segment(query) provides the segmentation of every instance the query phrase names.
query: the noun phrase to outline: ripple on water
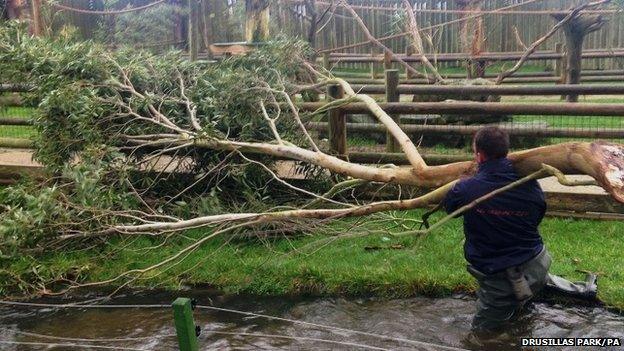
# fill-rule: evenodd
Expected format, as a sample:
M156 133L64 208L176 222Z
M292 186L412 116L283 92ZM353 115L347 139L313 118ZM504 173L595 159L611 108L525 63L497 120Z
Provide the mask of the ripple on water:
M463 348L479 349L466 341L475 307L475 300L464 298L429 298L421 297L395 300L327 298L312 299L260 298L238 296L222 297L210 296L218 307L247 311L388 336L395 338L415 340ZM52 342L45 339L19 334L26 332L73 338L140 338L122 343L98 343L102 345L131 347L149 350L176 350L171 310L167 309L80 309L63 310L12 308L2 307L0 311L1 340ZM279 350L304 349L325 350L358 349L353 346L324 343L309 338L354 343L395 350L414 350L416 345L400 341L359 334L349 330L329 331L323 328L298 325L287 322L215 311L197 310L195 314L196 323L202 326L201 344L203 348L226 350L254 350L258 349ZM624 317L599 308L589 307L567 307L537 303L507 330L507 336L488 345L487 350L517 349L520 337L620 337L624 342ZM126 297L124 303L143 304L171 302L175 297L161 294L156 296ZM241 333L254 334L271 334L310 339L304 340L278 339L241 335ZM200 304L209 304L209 297L199 292L184 292L185 295L197 298ZM16 347L12 349L0 345L1 350L22 350ZM552 350L566 350L560 347Z

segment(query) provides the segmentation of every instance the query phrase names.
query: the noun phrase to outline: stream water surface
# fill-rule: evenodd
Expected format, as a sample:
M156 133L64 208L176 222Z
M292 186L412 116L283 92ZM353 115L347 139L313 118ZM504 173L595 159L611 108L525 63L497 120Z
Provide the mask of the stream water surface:
M615 337L624 342L624 316L596 307L569 307L537 302L503 337L479 346L469 339L470 321L475 309L475 300L471 297L428 298L422 297L389 300L328 298L309 299L265 298L238 296L226 296L198 291L185 291L174 295L170 293L134 294L120 297L106 303L123 304L169 304L178 296L195 298L198 304L249 312L341 328L336 330L255 316L201 308L194 311L195 322L203 328L198 341L202 350L399 350L440 350L444 348L417 343L422 342L461 349L520 350L520 337L572 338L577 337ZM105 346L109 349L176 350L177 346L171 308L55 308L0 305L0 350L99 350L86 345ZM580 350L599 349L589 347L540 347L539 350ZM624 347L606 347L599 350L623 350ZM47 303L65 303L68 301L48 300Z

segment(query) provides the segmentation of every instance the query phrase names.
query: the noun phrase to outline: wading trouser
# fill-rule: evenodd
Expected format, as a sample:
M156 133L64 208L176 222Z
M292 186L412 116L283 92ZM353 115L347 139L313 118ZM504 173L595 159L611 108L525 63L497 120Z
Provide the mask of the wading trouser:
M488 275L481 272L469 265L468 270L478 281L479 287L477 294L477 312L472 322L472 328L476 331L494 331L515 317L530 298L547 286L551 289L569 296L582 297L590 297L595 296L595 285L584 283L573 283L565 279L548 273L551 263L551 257L545 247L536 257L518 266L518 270L522 273L530 290L531 296L522 300L518 299L508 275L505 271Z

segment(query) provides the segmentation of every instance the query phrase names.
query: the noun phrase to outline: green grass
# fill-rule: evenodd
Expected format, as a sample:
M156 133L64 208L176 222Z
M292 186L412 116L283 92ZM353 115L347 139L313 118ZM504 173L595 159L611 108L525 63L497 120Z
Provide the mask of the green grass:
M17 138L32 138L36 132L33 127L29 126L8 126L2 125L0 128L0 137ZM6 117L15 118L28 119L34 117L36 109L28 107L18 107L12 106L4 107L0 106L0 118L8 118Z
M169 269L148 273L149 279L134 282L134 287L156 287L178 289L184 285L209 285L231 293L247 293L261 295L288 295L292 294L406 297L422 294L440 297L458 291L470 292L477 288L474 279L466 272L462 249L462 221L458 219L426 237L397 237L390 235L401 231L379 224L368 224L370 228L381 229L386 233L321 242L322 235L260 241L241 241L228 243L222 238L210 241L194 252L183 262ZM544 221L541 228L546 244L554 258L551 272L573 280L583 279L582 270L599 272L599 298L609 306L624 310L624 261L621 252L624 223L549 218ZM38 261L39 267L60 272L81 266L88 282L112 278L126 270L151 265L179 251L189 240L179 239L157 249L143 250L158 243L145 237L129 243L113 242L100 251L93 249L76 253L51 252ZM8 266L11 271L25 273L27 260L23 259ZM348 228L353 221L343 220L334 225L343 233L356 234ZM410 218L419 218L420 211L398 214ZM199 237L205 234L198 230L186 234L192 237ZM377 247L381 249L367 251L365 247ZM107 256L104 260L99 254Z

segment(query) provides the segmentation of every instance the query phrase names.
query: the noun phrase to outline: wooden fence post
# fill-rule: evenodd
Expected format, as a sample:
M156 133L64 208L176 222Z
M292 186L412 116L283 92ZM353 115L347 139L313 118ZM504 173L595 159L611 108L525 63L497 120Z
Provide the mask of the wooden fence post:
M409 57L413 55L414 50L412 45L407 45L406 50L406 56ZM414 78L412 71L406 68L406 79L410 79ZM412 65L408 62L408 63L410 66Z
M329 110L328 114L329 118L329 133L330 151L339 155L345 155L347 147L346 144L346 114L339 108ZM330 85L327 89L327 94L329 99L340 99L344 97L344 93L343 88L339 85Z
M373 61L369 63L370 67L370 74L372 79L375 79L375 62ZM375 52L374 48L371 48L370 51L371 57L374 57L375 53Z
M195 324L194 324L191 300L187 298L177 298L172 305L174 312L174 319L177 337L178 337L179 349L181 351L198 351L199 349Z
M43 26L41 12L41 0L32 0L31 2L32 27L33 35L36 36L41 36L43 33Z
M188 0L189 15L188 16L188 37L189 45L188 43L189 56L191 61L196 61L198 56L199 22L199 4L197 0Z
M323 67L328 71L332 70L331 69L330 58L330 53L328 52L324 52L323 55Z
M560 77L562 77L562 72L563 72L562 68L562 64L564 60L564 59L563 55L562 57L556 59L555 61L554 70L555 76ZM559 54L563 54L563 47L562 43L557 42L559 43L555 43L555 52ZM558 84L564 83L561 81Z
M399 70L395 69L385 70L385 82L386 98L386 102L400 102L400 96L398 92L399 76ZM392 135L388 132L386 132L386 152L399 152L400 148L398 144ZM396 123L399 123L400 115L390 115Z
M384 68L385 70L392 69L392 55L389 51L385 51L384 54Z

